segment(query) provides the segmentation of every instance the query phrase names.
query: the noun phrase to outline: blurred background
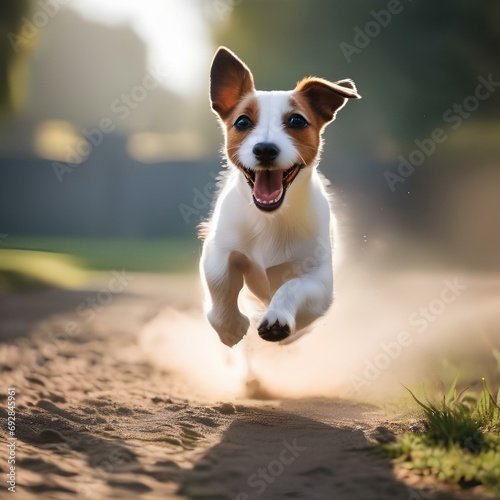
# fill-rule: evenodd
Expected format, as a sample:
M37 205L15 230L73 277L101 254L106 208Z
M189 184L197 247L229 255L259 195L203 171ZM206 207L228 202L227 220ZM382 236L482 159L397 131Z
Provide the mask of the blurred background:
M449 266L486 272L500 271L500 82L500 38L500 3L494 0L424 2L359 0L355 2L290 0L2 0L0 9L0 263L4 288L29 277L69 285L80 280L79 270L126 268L131 271L174 272L195 270L199 252L195 226L208 214L220 163L222 136L208 101L208 70L214 52L221 43L231 48L251 67L259 90L291 89L302 76L313 74L333 80L349 77L355 81L364 100L349 103L327 130L321 169L331 182L342 234L351 260L415 267Z

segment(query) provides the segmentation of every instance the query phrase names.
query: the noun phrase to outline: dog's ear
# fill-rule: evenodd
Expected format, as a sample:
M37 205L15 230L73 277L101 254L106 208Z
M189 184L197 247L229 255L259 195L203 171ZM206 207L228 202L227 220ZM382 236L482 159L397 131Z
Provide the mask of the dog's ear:
M224 120L234 107L245 94L255 90L253 76L248 68L235 54L225 47L219 47L212 62L210 74L210 96L212 109Z
M321 118L325 125L335 119L337 113L346 103L349 98L361 99L361 97L357 92L356 86L352 80L346 79L335 82L330 82L321 78L313 77L307 77L300 81L296 86L295 91L301 93L308 101L313 109Z

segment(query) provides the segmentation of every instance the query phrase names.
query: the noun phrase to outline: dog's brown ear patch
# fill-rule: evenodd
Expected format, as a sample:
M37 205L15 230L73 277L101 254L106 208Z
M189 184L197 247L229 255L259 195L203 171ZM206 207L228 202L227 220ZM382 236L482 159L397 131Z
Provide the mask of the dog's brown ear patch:
M315 112L321 117L325 124L330 122L335 119L336 114L346 103L348 98L361 98L357 91L355 84L352 80L346 79L335 82L330 82L321 78L313 77L307 77L300 81L294 90L298 92L306 98Z
M235 54L225 47L219 47L212 62L210 74L210 94L212 109L224 120L244 95L255 90L253 76L248 68Z

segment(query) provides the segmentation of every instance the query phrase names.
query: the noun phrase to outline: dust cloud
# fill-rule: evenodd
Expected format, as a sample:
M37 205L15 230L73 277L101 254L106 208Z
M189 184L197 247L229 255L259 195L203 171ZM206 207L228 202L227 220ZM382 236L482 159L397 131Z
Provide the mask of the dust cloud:
M279 345L266 342L259 338L254 324L240 344L231 349L223 345L201 313L201 295L193 293L195 311L187 313L167 307L145 327L140 337L140 346L148 359L176 378L181 393L216 399L258 398L351 397L364 399L394 396L403 391L403 385L412 386L441 377L452 379L458 368L464 375L479 376L488 375L488 359L494 362L492 351L500 347L500 275L446 271L394 271L350 266L336 273L336 299L328 314L317 322L309 332L290 345Z

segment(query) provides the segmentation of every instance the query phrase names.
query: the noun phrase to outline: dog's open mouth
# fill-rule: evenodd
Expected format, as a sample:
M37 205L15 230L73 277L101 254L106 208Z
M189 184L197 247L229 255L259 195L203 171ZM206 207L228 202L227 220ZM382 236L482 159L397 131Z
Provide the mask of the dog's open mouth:
M247 181L251 188L255 205L260 209L266 211L272 211L277 209L282 203L284 199L286 191L300 171L303 166L302 164L296 164L286 170L270 169L265 169L256 171L243 168L242 169Z

